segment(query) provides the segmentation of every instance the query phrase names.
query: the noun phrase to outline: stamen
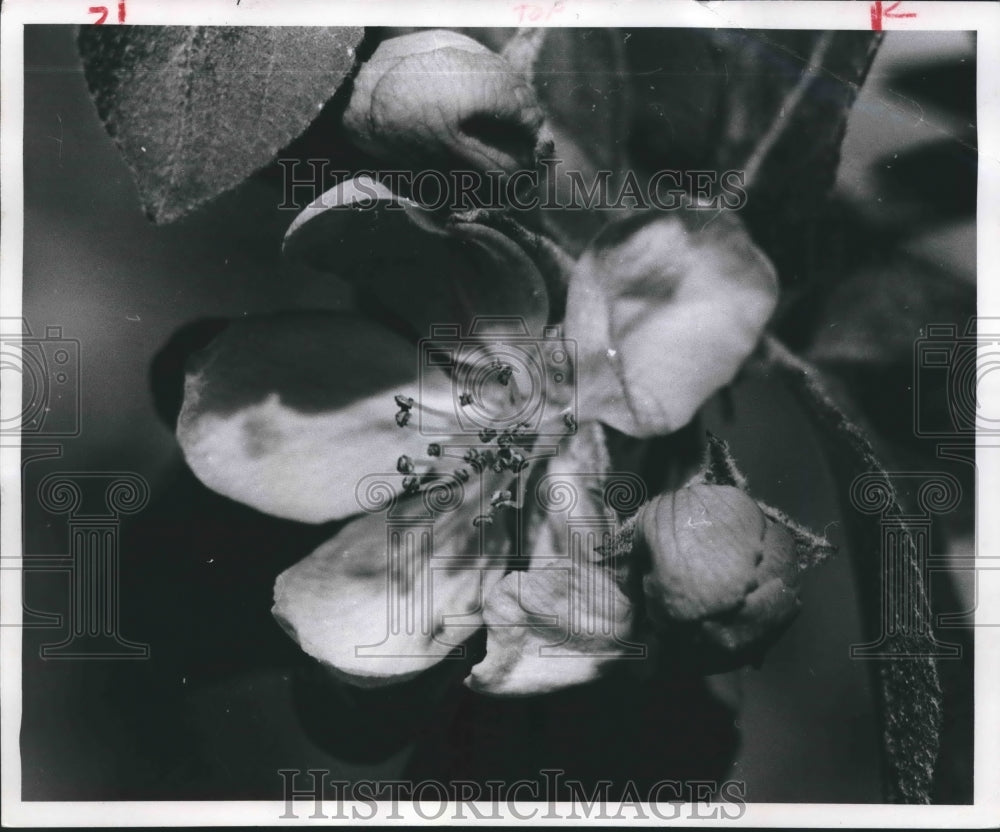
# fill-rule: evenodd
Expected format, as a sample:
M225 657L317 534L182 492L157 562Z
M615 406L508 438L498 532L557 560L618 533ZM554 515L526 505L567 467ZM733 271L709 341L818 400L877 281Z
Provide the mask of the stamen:
M394 397L395 404L400 408L395 417L398 426L405 427L411 420L414 410L434 417L434 421L443 426L453 422L455 418L454 410L442 410L417 401L412 397L397 393Z
M467 483L471 477L470 470L479 475L488 469L499 474L508 471L516 476L509 483L516 489L520 487L521 480L518 476L529 464L525 454L516 449L530 449L539 438L538 427L527 421L522 421L499 430L489 427L482 428L477 434L482 446L468 448L462 457L467 466L454 469L450 474L458 483ZM426 445L426 456L412 457L403 453L397 460L396 470L403 476L402 487L404 494L418 493L426 485L449 474L432 470L445 455L445 447L436 441ZM429 407L404 394L396 394L394 400L399 409L395 417L398 426L405 427L410 423L414 412L431 414L446 421L456 414ZM488 512L477 516L473 522L475 526L492 525L496 510L503 508L519 508L513 491L504 490L494 492ZM516 369L495 358L492 367L501 383L506 385ZM571 432L576 432L577 424L572 413L560 414L563 425ZM461 407L474 403L472 393L464 392L457 397ZM496 438L496 446L482 447L489 445Z

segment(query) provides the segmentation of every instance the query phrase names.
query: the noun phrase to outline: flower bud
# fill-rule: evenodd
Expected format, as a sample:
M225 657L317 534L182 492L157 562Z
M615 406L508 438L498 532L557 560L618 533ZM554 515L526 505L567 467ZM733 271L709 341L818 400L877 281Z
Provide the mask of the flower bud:
M471 38L453 31L433 29L384 40L359 71L343 122L355 144L372 154L415 169L462 169L474 171L501 170L507 173L535 167L544 115L525 77L500 56Z
M728 668L743 663L742 659L756 660L763 648L775 638L798 612L798 568L794 541L787 528L765 516L756 502L738 487L701 484L658 496L640 510L635 527L649 558L642 582L649 620L661 634L689 640L690 644L675 646L693 648L699 659L719 669L718 653L729 656L720 662Z

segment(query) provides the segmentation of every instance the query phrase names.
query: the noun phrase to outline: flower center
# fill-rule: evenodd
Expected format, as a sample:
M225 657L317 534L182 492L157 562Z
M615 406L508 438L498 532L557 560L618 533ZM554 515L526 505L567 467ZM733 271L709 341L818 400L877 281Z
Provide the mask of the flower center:
M487 512L474 518L473 525L492 524L497 510L520 508L521 474L529 465L529 455L540 436L563 438L576 432L576 421L569 409L545 412L544 405L534 425L527 421L514 421L504 425L502 420L491 420L496 427L479 425L478 430L463 429L460 425L476 424L475 420L463 419L463 411L474 408L493 410L491 403L511 396L500 390L486 391L481 386L478 391L485 394L483 401L470 391L456 390L451 410L439 408L404 394L394 395L396 424L402 429L414 429L413 416L417 414L436 424L455 424L454 445L430 441L423 454L400 455L395 466L402 478L403 494L419 493L425 486L450 476L462 484L485 472L513 475L508 488L493 492ZM516 368L495 358L491 365L491 382L500 388L508 388ZM457 465L448 474L442 470L444 458L454 459Z

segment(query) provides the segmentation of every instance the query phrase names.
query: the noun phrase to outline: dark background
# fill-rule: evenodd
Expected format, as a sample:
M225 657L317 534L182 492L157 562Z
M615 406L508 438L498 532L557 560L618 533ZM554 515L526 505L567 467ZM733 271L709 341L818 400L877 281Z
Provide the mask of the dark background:
M198 319L247 315L288 304L292 279L278 258L280 238L293 215L278 211L270 184L256 178L173 226L155 227L144 219L128 170L96 117L75 52L73 27L26 27L24 313L36 335L54 324L81 344L82 433L62 443L62 455L25 466L26 553L57 554L67 551L65 519L49 514L32 497L47 473L135 471L151 484L150 506L121 525L122 634L152 647L148 661L41 661L38 646L61 640L62 630L27 629L24 642L22 771L24 799L259 799L281 797L279 768L321 768L343 777L537 775L539 767L553 764L581 777L745 779L751 801L871 802L880 800L877 731L866 666L848 659L848 645L863 641L848 557L841 555L805 577L802 617L768 656L763 667L712 680L723 700L742 688L743 705L736 718L702 690L701 682L677 676L637 690L613 682L538 703L494 703L446 686L448 668L414 686L363 698L325 682L269 617L273 577L329 535L329 530L270 519L207 491L187 472L152 391L151 366L159 354L161 377L177 370L161 352L180 327ZM934 99L935 75L916 76L908 88L897 83L901 73L940 63L958 67L964 91L974 79L974 42L961 33L889 35L851 119L838 188L866 222L876 223L927 200L919 185L934 165L901 180L884 175L887 155L962 135L961 117ZM732 420L715 408L708 421L730 441L758 496L780 506L802 522L836 537L839 514L816 438L787 395L766 382L745 382L734 390ZM924 227L904 244L966 281L975 282L975 225L966 209ZM36 610L66 612L65 575L28 574L25 603ZM967 754L951 764L968 797ZM943 198L962 190L953 176L936 185ZM169 410L169 386L157 386L161 410ZM948 550L969 554L972 540L965 537Z

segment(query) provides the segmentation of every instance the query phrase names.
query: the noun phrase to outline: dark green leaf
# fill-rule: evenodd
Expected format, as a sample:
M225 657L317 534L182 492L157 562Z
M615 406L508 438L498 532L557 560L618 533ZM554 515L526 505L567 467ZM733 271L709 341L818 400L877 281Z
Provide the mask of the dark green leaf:
M625 30L624 47L633 106L627 148L633 165L650 173L667 168L681 171L709 168L723 121L723 97L727 82L725 62L721 60L721 51L707 32L687 29L663 29L646 28Z
M716 156L710 167L720 171L743 170L748 202L742 216L757 242L773 258L785 285L794 282L803 257L808 257L809 233L835 180L848 115L881 38L872 32L758 31L721 30L713 35L726 78Z
M147 214L156 222L172 222L211 198L232 188L273 159L278 151L307 128L349 73L363 30L355 27L89 27L82 28L78 42L87 78L99 114L131 167Z
M752 202L763 211L780 205L788 218L796 215L791 205L814 206L833 183L847 117L880 39L871 32L745 31L719 30L713 35L727 78L723 99L724 123L717 153L719 169L744 169Z
M932 655L931 614L916 546L905 526L900 543L904 575L888 584L882 566L882 532L880 515L861 513L848 498L852 484L862 474L874 474L881 482L881 487L890 497L890 513L902 514L887 472L881 465L869 440L828 395L817 370L787 351L773 338L766 343L767 364L786 382L815 423L827 449L830 466L841 491L843 514L861 595L863 617L871 642L877 639L885 629L885 652L894 654L895 658L869 658L877 679L883 735L883 749L887 778L887 797L899 803L928 803L939 746L942 695L936 663ZM910 624L884 621L883 597L889 597L885 609L898 611Z
M745 477L739 470L729 448L728 444L710 431L706 431L707 435L707 446L705 463L702 471L698 476L702 481L710 484L729 485L737 487L743 490L747 490L747 482Z
M827 291L809 302L819 307L812 314L814 335L804 352L809 360L848 386L853 399L880 436L918 451L935 454L915 429L914 419L933 424L950 423L951 394L948 374L922 371L917 363L916 351L929 325L951 325L959 338L976 311L976 286L942 268L897 250L871 258L870 262L839 281L830 280ZM918 388L913 389L916 371Z
M974 57L968 59L941 61L910 66L889 78L889 85L894 92L908 97L921 99L926 103L965 119L969 122L974 122L976 117L976 61Z
M971 142L951 139L923 144L879 158L876 172L877 186L885 199L900 203L904 213L917 213L917 219L923 219L928 215L936 221L974 219L976 208L978 152L973 135Z
M915 343L924 333L928 324L951 324L961 329L976 311L976 290L974 285L943 269L897 251L889 257L860 269L832 288L826 297L815 301L823 306L807 355L814 362L854 362L886 367L911 363Z

